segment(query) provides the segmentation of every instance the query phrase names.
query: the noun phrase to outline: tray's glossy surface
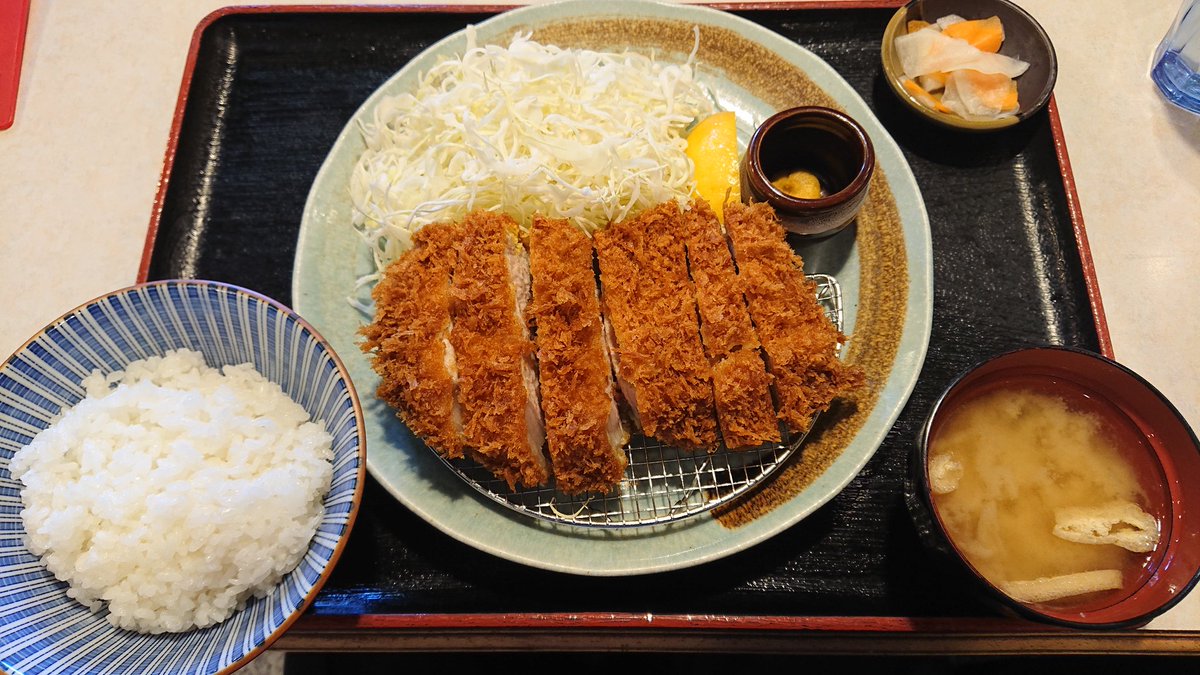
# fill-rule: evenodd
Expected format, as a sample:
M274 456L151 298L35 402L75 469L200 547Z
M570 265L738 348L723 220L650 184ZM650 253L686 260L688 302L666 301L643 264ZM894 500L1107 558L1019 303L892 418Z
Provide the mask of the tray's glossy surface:
M534 570L480 553L443 535L396 503L379 485L369 480L356 532L332 578L314 604L316 613L617 611L666 613L914 616L978 615L991 613L928 565L899 494L908 451L931 401L957 373L986 356L1015 346L1050 342L1097 349L1100 345L1047 113L988 138L965 137L925 125L896 102L879 72L878 38L892 10L808 10L750 11L741 14L793 39L831 64L862 96L903 150L921 188L930 216L934 247L934 325L925 367L912 398L873 459L840 496L783 534L730 558L696 568L647 577L588 579ZM362 100L409 59L436 40L487 16L459 13L357 12L341 14L229 14L207 26L201 37L147 273L150 278L193 276L234 281L290 303L291 263L305 196L328 147Z

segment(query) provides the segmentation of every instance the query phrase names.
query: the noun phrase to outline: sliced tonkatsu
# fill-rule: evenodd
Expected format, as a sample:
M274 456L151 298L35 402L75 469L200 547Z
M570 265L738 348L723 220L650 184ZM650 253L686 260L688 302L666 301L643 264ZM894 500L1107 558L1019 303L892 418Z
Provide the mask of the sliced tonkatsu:
M718 440L713 396L711 367L701 344L693 287L688 276L686 256L680 233L680 210L674 202L667 202L596 233L594 240L601 277L602 303L610 325L618 380L643 432L673 447L714 449Z
M461 225L462 235L459 258L453 275L454 323L450 338L457 358L459 400L462 406L466 444L474 458L509 484L510 488L540 486L548 481L550 467L543 451L545 437L539 402L534 349L524 317L530 294L529 258L518 236L517 224L507 216L479 211L469 214Z
M452 330L452 304L451 285L461 231L455 224L432 224L414 234L412 248L388 266L372 293L376 308L374 321L360 330L365 339L360 348L371 355L372 366L380 377L377 396L395 409L408 428L438 452L452 458L462 456L464 444L462 412L456 400L456 360L450 337Z
M801 259L786 242L785 233L773 210L766 204L728 203L725 207L725 224L748 308L766 357L766 362L773 379L779 417L793 432L807 430L816 414L827 409L834 399L862 385L862 372L837 359L837 346L846 339L829 320L816 298L816 285L805 277Z
M536 340L540 382L548 448L558 491L568 494L612 492L623 478L627 461L624 447L630 436L622 424L614 395L612 367L604 339L597 285L593 267L593 249L590 237L567 221L536 216L531 227L529 251L533 300L528 309L536 325Z
M734 449L753 447L781 440L770 390L771 380L759 351L760 344L746 307L741 286L720 222L705 200L694 200L682 219L690 272L694 283L702 340L712 366L714 396L722 437L727 448Z

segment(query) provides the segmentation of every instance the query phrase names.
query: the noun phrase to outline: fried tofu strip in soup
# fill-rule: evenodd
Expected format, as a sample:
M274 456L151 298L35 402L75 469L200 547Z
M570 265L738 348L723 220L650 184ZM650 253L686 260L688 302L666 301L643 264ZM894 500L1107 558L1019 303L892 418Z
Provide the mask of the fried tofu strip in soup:
M373 368L380 377L377 395L395 410L408 428L436 451L451 458L462 457L464 444L462 411L456 400L456 360L450 337L452 330L452 300L451 287L461 230L454 224L431 224L414 234L414 247L390 264L371 293L376 304L373 322L360 330L364 338L360 348L370 355Z
M528 255L519 239L517 224L507 216L479 211L469 214L462 224L463 238L453 280L454 306L454 329L451 334L459 372L459 399L463 408L466 442L476 460L507 482L511 488L540 486L548 481L549 467L543 448L545 437L539 402L534 348L524 316L531 290Z
M614 396L612 368L604 341L598 293L593 266L593 248L589 236L568 221L535 217L530 234L530 264L534 297L529 311L535 322L541 394L549 452L557 488L567 494L612 492L622 479L627 462L624 447L630 436L621 422Z

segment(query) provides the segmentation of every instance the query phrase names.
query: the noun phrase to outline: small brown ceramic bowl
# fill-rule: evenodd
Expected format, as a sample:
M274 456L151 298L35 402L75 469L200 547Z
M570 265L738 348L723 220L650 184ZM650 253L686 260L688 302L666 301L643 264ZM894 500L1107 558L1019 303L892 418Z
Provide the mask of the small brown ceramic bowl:
M1057 74L1057 61L1054 48L1046 32L1027 12L1006 0L913 0L898 10L886 26L881 45L882 65L886 80L897 97L916 113L940 125L961 130L983 132L1001 129L1017 124L1035 114L1047 104L1054 87ZM955 114L937 111L926 106L903 88L905 76L895 49L895 38L906 34L909 20L919 20L934 23L940 18L953 14L972 21L997 16L1003 25L1005 37L998 53L1028 62L1030 68L1016 78L1019 108L1015 115L992 120L968 120Z
M841 230L853 221L866 196L875 165L874 149L868 134L854 119L839 111L821 107L798 107L779 112L767 119L752 135L740 166L743 201L766 202L772 206L786 229L802 236L817 238L831 235ZM799 170L814 174L821 184L821 197L813 199L800 198L781 191L772 182Z
M1006 353L979 364L952 383L932 408L913 455L906 487L906 501L924 543L938 554L939 562L1007 613L1056 624L1084 628L1127 628L1141 625L1173 606L1195 585L1200 574L1200 442L1176 408L1150 384L1123 365L1089 352L1063 347L1039 347ZM1071 410L1087 412L1128 468L1119 471L1133 478L1142 494L1141 508L1158 520L1158 543L1148 552L1125 554L1111 543L1106 554L1126 555L1120 588L1044 602L1018 601L987 580L968 558L980 561L978 544L985 541L993 552L1009 548L1024 561L1030 549L1052 541L1059 551L1085 549L1090 557L1096 550L1092 544L1063 542L1048 532L1040 544L1026 538L1019 545L1003 537L1014 531L998 526L992 531L1006 534L990 540L982 534L983 520L972 522L961 509L954 518L970 524L966 530L955 526L942 495L978 488L994 476L1016 477L1018 470L993 457L986 473L973 474L965 461L952 469L960 474L946 483L948 460L966 459L966 455L931 452L941 440L964 432L946 432L957 410L987 394L1012 391L1033 392L1061 399ZM1054 490L1080 484L1087 499L1098 498L1094 483L1077 483L1059 467L1045 474L1039 465L1037 476L1053 476ZM995 448L1003 447L994 435L973 427L974 438ZM1053 531L1056 515L1033 513L1022 523L1043 522ZM1022 417L997 412L998 424L1014 427ZM1072 457L1065 442L1054 445L1058 457ZM1020 416L1050 405L1025 403ZM960 434L951 442L956 451L963 452ZM1017 499L1003 508L1016 511L1023 500ZM1015 494L1012 480L1006 482L1006 497ZM940 455L939 467L930 468L930 457ZM1092 463L1091 455L1088 462L1071 461L1068 468ZM1015 399L1007 398L1003 405L1016 407Z

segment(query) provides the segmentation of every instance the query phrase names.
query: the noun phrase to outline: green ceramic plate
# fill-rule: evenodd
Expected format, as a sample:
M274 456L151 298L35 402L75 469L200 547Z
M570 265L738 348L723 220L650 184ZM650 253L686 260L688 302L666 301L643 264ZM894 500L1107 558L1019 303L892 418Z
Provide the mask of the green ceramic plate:
M702 514L678 523L626 530L595 530L538 521L490 502L456 476L380 402L364 395L370 473L400 502L449 536L495 555L540 568L589 575L631 575L686 567L730 555L785 530L828 501L853 479L880 444L908 398L923 362L931 326L932 280L929 224L918 187L899 149L854 90L825 62L788 39L743 19L712 9L629 0L601 3L575 0L514 10L477 25L477 40L504 43L515 30L533 30L533 39L553 44L608 49L654 49L662 56L682 61L692 46L693 26L700 26L699 78L711 89L721 109L735 111L743 144L760 121L781 108L804 104L834 105L854 116L871 135L877 154L877 179L854 231L802 249L808 271L835 275L843 291L848 358L866 368L872 389L857 411L822 436L821 447L810 448L749 503L722 515ZM357 346L356 331L367 319L347 302L359 277L372 271L368 255L351 223L348 177L364 146L358 129L381 98L408 90L440 57L462 53L467 39L461 31L433 45L381 86L361 107L334 144L311 189L303 218L293 276L294 307L331 342L344 360L360 392L373 392L378 380Z

